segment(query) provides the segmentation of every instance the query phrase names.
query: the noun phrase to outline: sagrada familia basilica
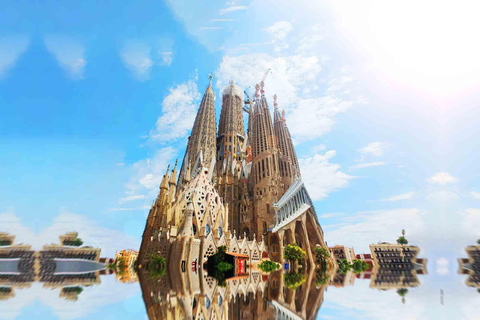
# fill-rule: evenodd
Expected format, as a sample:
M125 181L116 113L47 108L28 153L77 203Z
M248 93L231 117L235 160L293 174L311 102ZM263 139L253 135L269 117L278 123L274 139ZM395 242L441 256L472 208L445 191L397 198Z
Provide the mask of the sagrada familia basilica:
M279 112L276 95L274 97L274 113L273 122L264 89L264 81L256 85L255 95L250 99L243 90L232 81L222 90L222 105L218 130L216 125L215 98L211 77L198 110L181 168L177 173L177 162L172 172L168 169L161 182L159 194L150 211L142 243L142 249L151 248L154 242L164 243L158 237L191 237L204 240L203 257L215 252L215 247L224 241L229 242L230 238L246 238L257 243L275 261L282 261L282 248L291 243L296 243L307 252L309 260L313 263L313 249L317 246L326 247L321 226L318 221L312 201L302 181L295 149L287 126L284 112ZM248 112L248 126L245 133L243 112Z
M289 244L297 244L308 254L303 264L303 272L306 276L309 288L315 276L315 249L319 247L327 249L322 230L311 199L303 183L294 146L287 126L284 112L279 112L276 94L274 98L274 115L272 120L264 89L264 79L258 84L252 99L233 81L221 91L222 104L218 129L216 124L215 105L215 95L212 86L212 75L199 107L182 164L177 172L177 162L171 172L168 168L160 184L160 191L149 212L138 257L140 279L145 276L142 270L152 255L160 255L166 259L168 277L164 277L158 282L144 281L148 286L141 285L144 296L151 303L152 310L147 310L151 318L162 318L166 312L181 313L188 318L222 318L218 312L208 308L211 302L236 296L235 292L243 292L244 298L250 293L263 292L266 287L279 305L275 312L303 312L306 318L312 319L323 299L323 290L313 287L295 295L295 291L285 289L282 275L284 271L284 249ZM218 286L205 267L210 257L215 254L220 246L224 246L234 268L227 276L227 295L221 294L225 289ZM266 259L277 262L282 266L279 271L269 275L262 273L257 265ZM244 112L248 113L248 128L244 128ZM201 295L201 299L192 300L191 295ZM298 267L285 265L285 269Z

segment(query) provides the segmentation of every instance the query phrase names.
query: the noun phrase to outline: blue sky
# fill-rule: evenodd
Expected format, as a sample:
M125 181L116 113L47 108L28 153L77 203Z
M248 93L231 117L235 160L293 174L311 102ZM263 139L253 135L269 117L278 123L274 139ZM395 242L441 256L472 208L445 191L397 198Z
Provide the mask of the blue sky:
M0 227L18 235L18 240L36 245L55 242L61 232L77 229L86 243L102 247L105 255L113 255L116 250L138 246L145 218L167 165L182 158L187 138L210 72L215 72L214 88L217 94L217 118L221 112L218 93L231 78L243 87L253 87L271 67L265 87L269 99L277 93L279 107L286 110L286 120L295 141L304 181L314 200L328 243L354 246L357 252L366 252L370 243L395 240L404 227L411 242L421 247L423 256L429 258L429 283L445 283L458 291L464 280L456 275L456 258L465 255L463 248L480 237L480 199L478 133L479 44L472 40L479 25L474 13L479 5L469 2L405 2L400 5L378 1L318 1L298 1L209 1L205 3L185 1L102 1L84 1L75 5L65 2L3 1L0 19Z

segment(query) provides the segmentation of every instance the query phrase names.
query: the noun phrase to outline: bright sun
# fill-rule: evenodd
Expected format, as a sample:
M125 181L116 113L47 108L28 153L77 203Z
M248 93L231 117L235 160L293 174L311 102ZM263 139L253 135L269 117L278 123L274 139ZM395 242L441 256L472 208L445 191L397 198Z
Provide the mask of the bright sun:
M448 1L414 0L394 1L384 0L356 1L332 0L330 4L337 19L337 24L341 32L362 52L371 70L396 83L410 87L417 91L440 99L452 97L474 89L480 85L480 42L478 40L480 1Z

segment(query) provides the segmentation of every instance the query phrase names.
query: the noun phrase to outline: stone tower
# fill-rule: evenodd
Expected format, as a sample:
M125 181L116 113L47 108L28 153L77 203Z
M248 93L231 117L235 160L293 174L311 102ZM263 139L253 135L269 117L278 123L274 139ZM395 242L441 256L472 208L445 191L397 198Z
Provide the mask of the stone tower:
M185 178L189 168L192 180L195 177L199 168L206 167L212 170L215 159L215 150L216 128L215 109L214 102L215 98L212 86L212 81L213 75L209 75L210 80L197 113L193 128L189 138L187 147L182 166L180 172L176 195L181 191L185 184Z
M217 180L216 187L225 204L227 204L230 210L229 219L229 224L232 230L239 231L240 225L240 218L239 211L241 188L240 178L241 166L244 154L245 137L243 115L244 95L243 90L231 80L229 85L225 87L222 93L222 106L217 141L217 153L216 176Z
M263 88L264 84L262 81L260 86L256 85L255 101L254 105L251 138L251 143L253 160L249 180L249 185L250 191L253 196L253 207L254 211L253 230L258 238L267 233L268 228L275 223L275 213L273 209L273 203L277 201L281 195L279 192L281 188L280 176L278 162L278 153L276 137L274 133L273 125L271 116Z
M277 107L277 98L274 94L274 131L278 141L279 157L278 164L283 186L285 192L295 179L295 175L300 176L298 161L290 133L286 125L284 112L280 113Z

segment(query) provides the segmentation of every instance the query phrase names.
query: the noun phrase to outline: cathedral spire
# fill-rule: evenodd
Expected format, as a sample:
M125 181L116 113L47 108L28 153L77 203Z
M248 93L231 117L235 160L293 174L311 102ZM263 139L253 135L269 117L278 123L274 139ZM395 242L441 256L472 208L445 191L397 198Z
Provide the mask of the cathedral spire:
M182 189L185 183L185 177L188 166L192 171L199 152L202 153L203 163L211 163L212 159L215 159L216 149L216 128L215 105L214 106L215 96L212 87L213 74L209 74L209 84L208 84L197 113L190 137L189 138L184 160L180 170L179 179L177 187L177 193ZM191 171L191 178L195 177L196 172Z
M162 179L160 186L160 189L168 189L168 184L169 178L168 174L169 176L170 165L168 165L166 172Z
M274 133L272 120L264 90L264 83L262 79L261 84L256 86L256 94L255 107L252 125L252 152L253 158L251 170L249 178L249 191L253 196L254 201L253 206L253 210L257 212L254 223L255 227L252 231L259 237L265 233L274 221L273 207L273 203L279 199L280 178L278 160L278 152L275 134ZM258 94L260 88L260 98Z
M175 198L175 192L177 176L177 166L178 160L176 160L174 168L172 171L169 182L169 194L170 202L173 202Z
M275 94L274 99L275 108L274 115L274 128L279 150L279 163L280 173L285 189L292 184L294 180L300 176L298 161L291 136L286 123L284 110L281 115L277 107L277 100Z
M231 210L229 217L229 224L232 229L239 228L239 193L240 181L239 173L244 154L245 138L243 113L243 109L245 102L244 90L231 80L227 86L222 90L222 106L219 125L217 143L216 184L220 195Z
M175 163L174 170L173 168L172 173L170 177L169 184L170 185L176 185L177 175L177 168L178 158Z

